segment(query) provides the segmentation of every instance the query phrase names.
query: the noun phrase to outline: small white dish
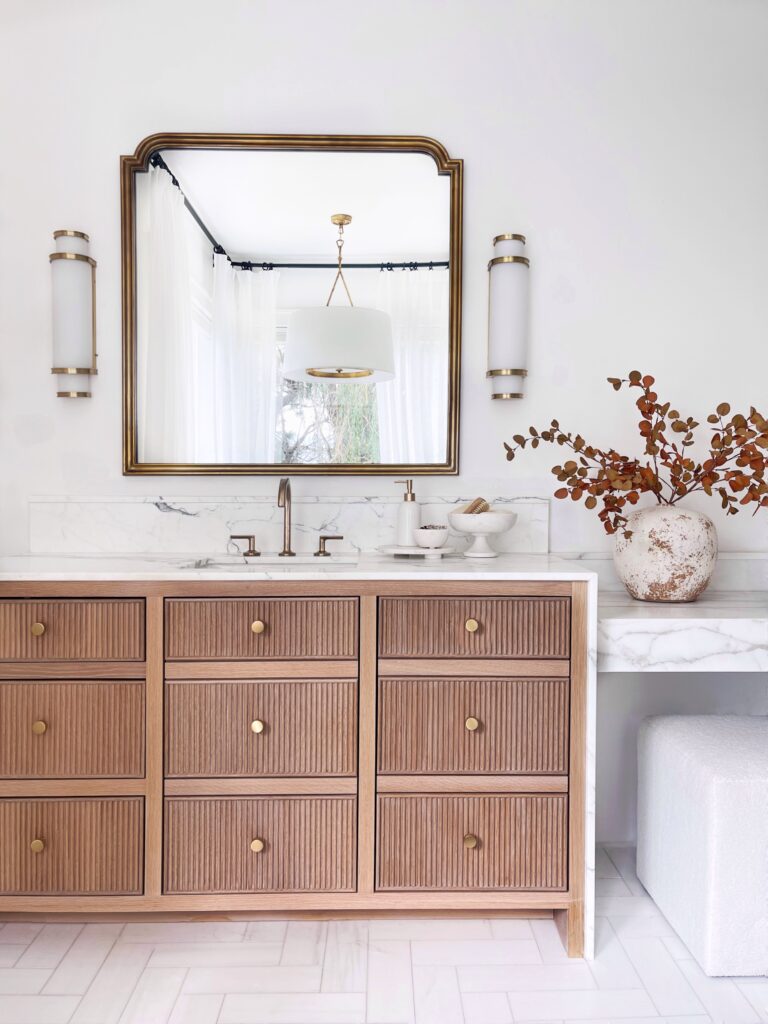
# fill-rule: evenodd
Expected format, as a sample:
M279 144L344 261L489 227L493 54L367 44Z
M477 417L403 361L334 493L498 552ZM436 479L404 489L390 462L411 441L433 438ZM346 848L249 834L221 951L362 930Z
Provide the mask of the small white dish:
M450 512L448 516L451 527L457 532L469 535L474 538L470 546L464 553L465 557L476 558L491 558L498 557L498 553L489 545L488 537L506 532L513 527L517 519L517 513L506 511L497 511L493 509L487 512L472 514L457 512Z
M438 529L421 527L413 530L413 536L415 541L418 546L425 549L435 549L440 548L446 543L448 536L448 531L447 527Z
M398 557L421 557L427 559L438 559L445 556L457 553L457 549L454 547L445 546L438 548L426 548L417 546L395 545L384 545L378 549L381 553Z

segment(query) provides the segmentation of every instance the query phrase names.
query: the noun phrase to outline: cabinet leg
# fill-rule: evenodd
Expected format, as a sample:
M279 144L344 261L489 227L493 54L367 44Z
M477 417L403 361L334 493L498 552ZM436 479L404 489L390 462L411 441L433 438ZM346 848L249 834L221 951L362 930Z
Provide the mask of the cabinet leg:
M579 901L566 910L554 910L554 920L566 951L569 957L583 957L584 951L584 912L583 903Z

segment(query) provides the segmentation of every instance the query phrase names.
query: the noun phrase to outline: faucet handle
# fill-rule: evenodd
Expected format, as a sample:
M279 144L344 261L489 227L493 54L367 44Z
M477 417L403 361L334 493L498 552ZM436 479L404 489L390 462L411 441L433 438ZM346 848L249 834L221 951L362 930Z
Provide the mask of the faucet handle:
M255 546L255 535L230 535L230 541L244 540L248 542L247 550L243 552L244 558L260 556L260 551L257 550Z
M330 557L330 553L326 549L326 542L333 540L342 540L344 539L343 535L320 535L318 550L314 553L315 557Z

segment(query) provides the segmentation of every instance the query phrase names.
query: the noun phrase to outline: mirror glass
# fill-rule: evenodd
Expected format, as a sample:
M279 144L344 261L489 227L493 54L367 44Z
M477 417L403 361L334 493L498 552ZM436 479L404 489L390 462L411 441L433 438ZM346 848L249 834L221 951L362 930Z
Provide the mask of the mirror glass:
M147 154L146 165L135 175L132 198L133 320L132 470L211 471L249 467L255 472L291 467L348 469L392 466L451 471L455 461L455 409L459 342L455 266L450 265L457 232L455 183L429 152L371 152L161 147Z

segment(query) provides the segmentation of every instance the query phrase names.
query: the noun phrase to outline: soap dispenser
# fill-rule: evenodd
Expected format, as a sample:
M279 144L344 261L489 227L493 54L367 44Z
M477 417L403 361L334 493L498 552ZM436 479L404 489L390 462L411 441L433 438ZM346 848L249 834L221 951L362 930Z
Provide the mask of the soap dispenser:
M420 527L420 512L413 490L413 479L394 481L406 485L406 490L403 496L403 501L398 508L396 527L396 545L401 546L411 546L415 545L414 531Z

